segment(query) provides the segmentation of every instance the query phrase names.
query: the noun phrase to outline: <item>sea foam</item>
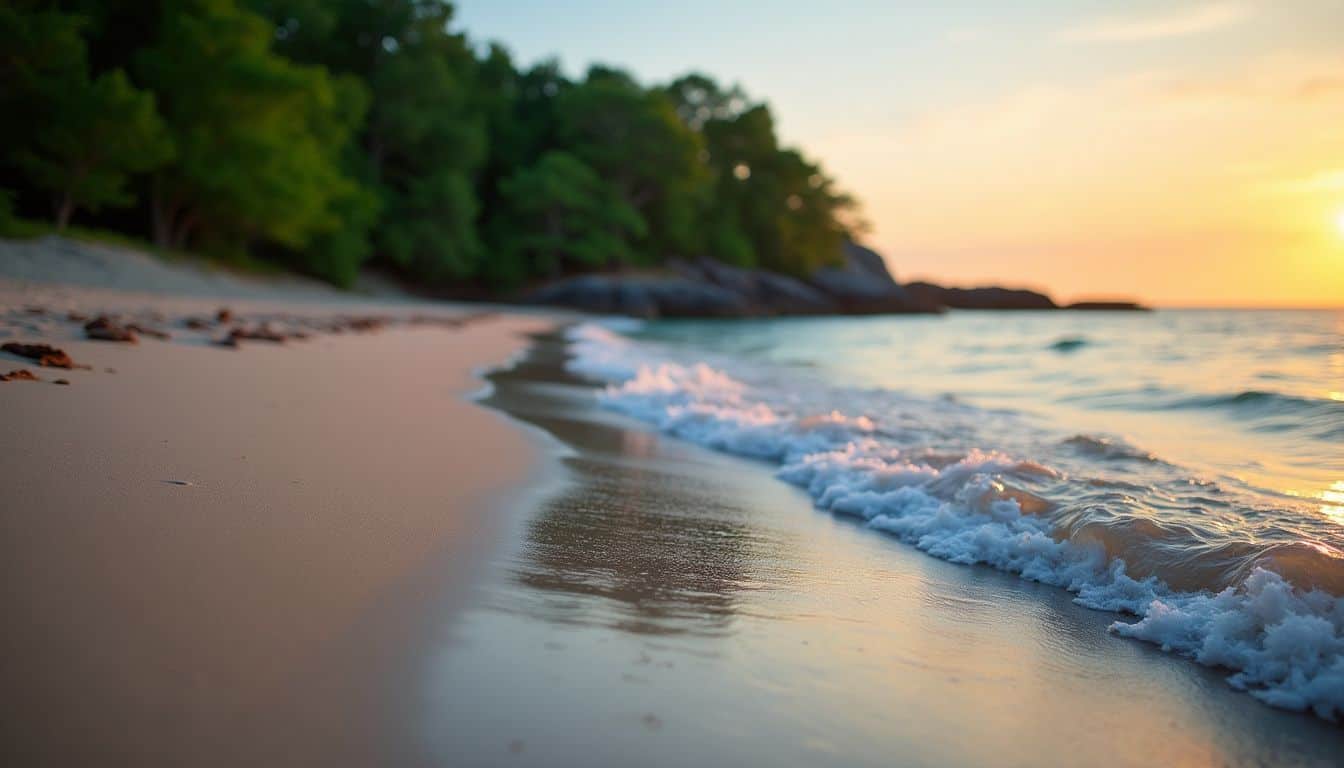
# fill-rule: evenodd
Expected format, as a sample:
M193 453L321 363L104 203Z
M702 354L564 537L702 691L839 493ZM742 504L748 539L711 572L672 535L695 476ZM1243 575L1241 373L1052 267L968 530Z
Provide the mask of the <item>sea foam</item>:
M1133 615L1137 620L1117 620L1109 628L1117 635L1147 641L1206 665L1231 669L1230 684L1276 707L1312 712L1333 722L1344 715L1344 600L1323 589L1294 586L1276 566L1273 550L1215 542L1191 526L1166 526L1128 493L1110 493L1106 505L1098 502L1095 487L1142 488L1069 473L1040 460L982 448L939 450L950 434L966 434L969 423L993 424L995 414L947 401L901 401L893 394L779 383L779 371L754 371L742 363L680 359L656 345L631 340L598 323L584 323L569 330L570 371L607 384L599 396L605 405L675 436L713 449L775 463L778 478L806 490L819 509L858 519L929 554L955 563L983 564L1073 592L1079 605ZM1341 570L1344 559L1327 546L1305 544L1315 569ZM1139 451L1099 452L1102 459L1149 457ZM1191 538L1169 563L1152 554L1181 549L1180 538ZM1193 579L1201 588L1177 590L1168 585ZM1056 443L1078 447L1077 438ZM1008 421L1000 430L1021 429Z

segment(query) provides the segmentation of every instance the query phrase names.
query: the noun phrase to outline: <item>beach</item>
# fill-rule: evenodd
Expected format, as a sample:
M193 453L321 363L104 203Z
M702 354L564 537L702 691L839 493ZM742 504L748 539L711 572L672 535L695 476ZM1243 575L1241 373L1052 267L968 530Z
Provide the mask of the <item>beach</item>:
M226 291L175 277L154 294L80 286L66 263L59 282L10 278L1 287L5 341L52 343L85 369L46 368L7 353L2 369L30 369L42 380L0 382L0 414L10 446L3 471L3 661L5 763L17 765L659 765L1336 765L1344 741L1337 723L1271 706L1227 684L1227 673L1107 630L1118 614L1090 609L1061 587L1020 578L990 560L968 567L823 504L769 460L639 416L631 390L581 373L634 360L573 316L344 294L222 278ZM172 332L166 341L143 335L133 344L85 340L80 321L102 314ZM233 327L285 337L219 343ZM840 422L836 415L804 426L829 436Z
M0 413L7 444L3 473L3 611L4 763L11 765L359 765L404 763L413 753L403 731L410 700L406 665L432 644L434 619L455 605L479 558L500 533L499 501L517 490L538 467L535 439L470 400L483 385L475 372L503 364L526 345L525 334L549 327L547 318L374 302L318 293L319 302L230 296L233 313L298 312L316 318L376 310L394 316L415 310L445 320L474 316L459 328L423 323L274 344L246 341L236 350L193 341L175 320L187 314L213 316L222 305L218 299L108 292L69 285L9 282L3 292L8 340L50 341L91 370L48 369L5 353L4 370L27 368L44 380L0 383ZM178 339L122 344L87 340L56 311L158 311ZM47 317L26 313L36 306L51 308Z
M764 465L661 437L595 404L590 384L565 372L564 344L544 341L520 366L493 376L494 394L485 401L545 430L562 445L560 477L528 507L515 540L499 551L423 677L433 705L422 725L438 757L459 764L596 765L1230 765L1332 765L1344 742L1337 725L1270 708L1227 686L1221 673L1105 632L1113 616L1076 605L1067 592L991 570L943 562L845 519L818 514L804 493L776 481ZM527 684L500 687L501 678Z

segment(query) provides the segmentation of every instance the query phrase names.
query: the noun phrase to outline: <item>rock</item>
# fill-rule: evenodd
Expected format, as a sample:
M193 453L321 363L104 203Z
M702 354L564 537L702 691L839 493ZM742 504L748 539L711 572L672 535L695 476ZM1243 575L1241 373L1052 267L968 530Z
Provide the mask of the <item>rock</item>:
M1072 310L1097 311L1152 311L1149 307L1130 301L1084 301L1072 303L1062 308Z
M706 258L694 262L674 261L670 265L673 270L687 279L712 283L744 298L750 306L750 315L803 315L834 314L839 308L832 299L814 287L790 276L765 271L731 266Z
M229 323L233 318L233 314L231 310L227 308L219 308L216 314L216 322L220 324Z
M0 374L0 382L17 381L40 381L39 377L25 369L18 369L10 371L8 374Z
M1059 308L1048 295L1024 289L1011 289L994 286L971 288L949 288L926 282L908 283L905 288L916 300L956 309L1034 310Z
M70 385L70 381L66 379L62 378L60 379L55 379L52 383L56 385L61 385L68 386Z
M0 350L37 361L39 366L72 369L77 366L64 351L46 344L26 344L15 342L10 342L0 346Z
M677 276L653 275L584 275L559 280L544 286L528 295L525 300L539 304L563 306L596 313L626 315L645 318L668 317L738 317L750 314L750 305L743 296L713 284Z
M672 274L591 274L558 280L534 291L523 299L535 303L565 306L596 313L622 314L640 317L737 317L752 316L937 312L938 304L917 302L893 279L878 253L853 243L845 243L842 263L819 270L805 280L775 272L731 266L707 258L672 261L667 265Z
M88 339L117 342L136 344L138 340L134 331L129 327L123 326L108 316L100 316L85 324L84 329Z
M935 302L920 301L894 280L881 256L872 250L847 240L844 247L842 264L818 269L809 280L847 314L868 314L922 312L937 312L940 305Z

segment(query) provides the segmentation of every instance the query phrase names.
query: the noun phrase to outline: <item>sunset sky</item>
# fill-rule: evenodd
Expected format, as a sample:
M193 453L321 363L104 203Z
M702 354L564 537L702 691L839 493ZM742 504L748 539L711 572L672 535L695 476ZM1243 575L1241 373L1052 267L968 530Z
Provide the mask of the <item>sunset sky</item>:
M1344 0L1209 2L1143 2L954 0L937 4L829 0L825 2L690 0L659 5L591 0L461 0L458 21L475 39L501 41L524 63L556 54L572 75L594 62L619 64L651 83L697 69L771 102L782 138L819 160L862 201L872 228L866 242L883 252L901 280L927 277L958 284L996 282L1048 289L1061 299L1123 294L1161 305L1344 305Z

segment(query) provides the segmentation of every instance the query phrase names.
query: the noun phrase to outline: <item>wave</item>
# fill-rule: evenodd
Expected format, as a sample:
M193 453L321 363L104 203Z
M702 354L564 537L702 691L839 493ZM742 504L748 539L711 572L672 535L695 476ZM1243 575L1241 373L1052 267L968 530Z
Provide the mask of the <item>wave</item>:
M1084 337L1065 337L1056 340L1049 345L1049 349L1062 353L1071 353L1089 345L1090 341Z
M1266 431L1301 432L1319 440L1344 440L1344 401L1325 398L1312 398L1260 390L1247 390L1235 393L1206 395L1183 398L1171 403L1169 407L1177 409L1207 409L1220 410L1255 423L1259 429Z
M1160 462L1159 458L1120 439L1110 437L1079 434L1063 440L1063 444L1087 456L1108 461L1124 461L1128 460L1153 463Z
M1241 519L1234 499L1217 487L1186 479L1161 481L1170 465L1150 469L1152 483L1094 477L1054 465L1068 462L1066 452L1032 460L998 450L963 447L952 437L995 428L997 415L957 403L902 400L888 392L816 390L744 366L675 358L666 350L633 342L591 322L570 329L571 371L607 383L600 400L608 407L699 445L776 464L777 477L806 490L819 509L860 519L867 525L950 562L985 565L1074 592L1078 603L1091 608L1131 614L1138 620L1113 622L1112 633L1148 641L1206 664L1234 670L1228 682L1269 704L1334 720L1344 714L1344 599L1344 555L1333 546L1290 531L1247 535L1229 533ZM1063 443L1084 460L1146 465L1157 459L1121 442L1079 435ZM1005 433L1022 427L1003 421L996 428Z

